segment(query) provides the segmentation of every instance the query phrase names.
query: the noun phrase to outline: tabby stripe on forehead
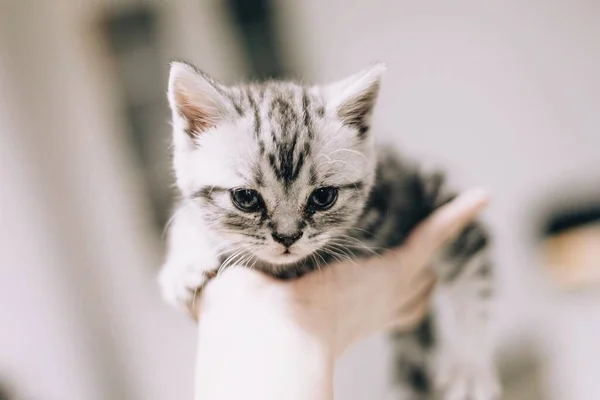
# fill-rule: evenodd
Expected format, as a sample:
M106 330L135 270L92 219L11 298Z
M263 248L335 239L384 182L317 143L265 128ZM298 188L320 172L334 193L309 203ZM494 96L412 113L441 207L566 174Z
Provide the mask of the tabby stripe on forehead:
M264 185L264 176L262 170L261 170L259 165L256 165L254 168L254 178L255 182L258 187L263 187Z
M278 161L274 154L269 154L269 163L277 178L284 183L284 187L287 189L298 177L304 164L305 158L305 153L300 153L297 161L294 165L294 155L295 141L293 141L291 149L284 146L278 146L279 148ZM277 160L279 164L278 166Z
M289 148L286 146L281 146L279 149L280 167L281 171L280 172L281 178L286 186L288 186L297 179L304 162L304 153L299 154L296 164L294 166L294 155L298 140L298 135L296 132Z
M235 95L231 95L230 98L235 109L239 116L244 116L244 114L242 104L240 104L243 98L240 96L236 97Z
M347 189L362 190L364 186L364 184L362 181L358 181L352 183L340 185L339 188L340 189Z
M253 112L254 120L254 134L256 139L260 139L261 125L260 112L256 102L253 97L253 96L249 91L247 94L249 102Z
M316 185L318 176L317 174L316 167L313 165L310 166L309 177L309 185L312 186Z
M238 115L238 116L242 117L244 114L243 109L236 99L232 94L228 93L224 93L225 97L229 99L231 103Z
M304 153L300 153L295 169L292 174L291 179L292 182L296 180L298 177L303 166L305 158L305 154Z
M311 118L310 113L310 100L306 88L302 88L302 108L304 119L304 125L306 126L307 132L309 139L313 139L313 134Z
M311 150L310 142L308 141L306 141L304 145L304 149L303 149L305 156L310 156Z
M280 121L272 121L276 123L279 122L281 125L282 131L281 133L284 137L288 132L293 121L297 119L296 113L294 111L289 102L282 98L276 97L271 103L269 111L269 118L272 119L276 116L275 113L277 112ZM273 136L274 141L277 139Z

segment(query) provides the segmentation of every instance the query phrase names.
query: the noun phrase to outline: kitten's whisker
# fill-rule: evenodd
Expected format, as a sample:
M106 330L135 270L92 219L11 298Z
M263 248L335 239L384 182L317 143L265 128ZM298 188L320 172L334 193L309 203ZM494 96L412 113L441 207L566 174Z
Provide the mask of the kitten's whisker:
M218 275L221 273L228 267L237 259L241 256L243 255L244 249L239 249L241 250L236 251L223 262L218 271L217 274Z
M341 243L336 243L334 242L330 244L339 251L346 255L350 261L356 263L356 255L345 245Z
M317 160L321 157L327 158L326 159L326 161L318 163L317 170L319 170L326 164L330 164L328 165L334 164L339 162L343 163L348 166L355 171L360 169L357 165L354 165L345 160L339 159L333 159L329 156L339 151L345 150L352 151L354 150L344 149L339 149L335 151L328 154L322 153L317 156L315 160ZM363 179L365 178L367 177L363 177Z
M254 261L252 265L251 264L250 269L255 269L255 266L258 261L258 258L254 256L252 257L254 257Z
M337 241L332 241L328 243L332 244L330 245L335 245L343 247L353 255L353 258L357 258L357 254L353 254L355 253L351 251L354 250L360 254L361 251L365 251L367 253L371 256L380 256L379 254L371 249L358 245L352 243Z
M229 267L234 266L232 265L237 265L242 263L242 259L243 261L247 255L246 249L243 249L236 257L236 258L231 260L228 266Z
M319 251L318 251L314 253L315 255L316 256L317 256L322 260L323 264L327 264L326 260L323 257L320 253Z
M380 250L384 250L386 249L375 247L371 247L365 244L359 240L350 236L342 236L338 237L333 237L332 242L356 248L362 249L369 252L370 254L380 256L380 254L374 249Z
M312 261L316 266L319 273L320 276L322 272L321 264L318 260L315 255L317 253L312 253L311 255L310 253L310 258Z
M354 262L355 264L355 260L351 252L347 248L340 244L332 243L330 244L331 248L335 249L349 261Z
M375 233L371 232L361 228L353 227L349 227L351 228L346 228L348 229L360 231L372 236L375 236Z
M334 230L331 232L340 232L342 233L335 236L332 236L332 239L338 238L342 238L354 241L368 247L372 249L385 250L384 248L372 246L368 246L363 242L359 239L350 235L345 234L343 230ZM374 235L373 234L365 230L361 230L363 231L372 235ZM349 229L353 229L355 228L351 228Z
M328 154L330 155L334 154L338 152L348 152L354 154L355 154L361 157L367 162L369 161L367 157L363 154L358 151L355 150L342 148L343 149L338 149L331 152Z
M337 159L335 160L329 159L329 160L322 162L317 166L317 169L322 169L323 166L327 164L327 165L331 165L337 163L343 163L348 166L352 168L354 170L359 170L359 168L357 166L353 165L348 162L344 160ZM323 155L319 155L321 156L328 157L324 155Z
M222 250L217 252L216 255L218 257L222 256L228 253L232 253L242 249L242 246L238 243L234 243L229 247L225 248Z
M344 261L338 257L337 254L338 253L335 253L329 249L328 248L324 248L324 251L326 251L326 253L332 257L337 261L341 263Z
M247 264L251 259L253 257L250 255L246 255L239 261L235 263L241 267L246 268L248 267Z
M166 235L169 228L177 216L188 207L187 204L184 204L178 208L169 219L165 225L160 238L164 239L165 235Z
M333 143L339 136L337 135L333 135L321 148L320 150L322 155L325 155L325 152L326 150L332 142Z
M326 249L330 255L340 262L343 262L344 260L349 261L353 263L355 263L353 259L349 258L347 254L341 252L338 248L332 247L329 245L323 248Z

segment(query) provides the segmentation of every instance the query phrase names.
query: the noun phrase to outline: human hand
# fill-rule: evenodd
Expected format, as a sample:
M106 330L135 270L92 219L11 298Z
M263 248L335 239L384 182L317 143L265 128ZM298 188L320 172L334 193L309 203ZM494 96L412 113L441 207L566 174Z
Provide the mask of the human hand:
M279 307L285 308L307 328L313 329L316 334L326 336L338 355L354 342L379 330L390 328L397 330L410 329L422 319L428 308L428 299L435 282L434 272L428 267L431 259L444 244L461 230L487 204L488 196L484 191L473 190L464 193L437 211L414 230L403 246L385 253L381 256L358 261L360 265L348 262L333 263L322 270L292 281L280 281L258 272L242 268L232 268L210 284L210 294L203 298L209 297L212 306L240 302L236 307L251 307L253 301L276 302ZM197 312L202 314L203 308L197 308Z

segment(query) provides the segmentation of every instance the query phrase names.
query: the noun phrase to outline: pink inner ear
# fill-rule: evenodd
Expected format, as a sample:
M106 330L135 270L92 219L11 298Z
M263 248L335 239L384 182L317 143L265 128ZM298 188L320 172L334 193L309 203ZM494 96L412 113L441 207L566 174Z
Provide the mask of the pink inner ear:
M213 116L199 105L193 104L193 101L187 93L183 90L176 90L175 97L176 102L179 106L178 108L181 115L188 123L188 127L186 129L186 133L193 138L197 138L201 133L214 126L215 121Z

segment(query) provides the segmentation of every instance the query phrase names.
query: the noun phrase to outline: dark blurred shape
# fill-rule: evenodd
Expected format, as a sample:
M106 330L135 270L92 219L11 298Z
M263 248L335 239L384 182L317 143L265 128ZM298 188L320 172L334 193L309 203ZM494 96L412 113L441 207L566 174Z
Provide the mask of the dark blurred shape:
M581 227L590 224L600 222L600 201L598 202L585 205L573 205L556 210L550 213L545 225L542 229L542 236L545 237L551 236L562 233L568 230Z
M499 355L498 365L503 393L502 399L519 400L543 400L547 398L544 392L544 364L538 344L533 343L521 343L511 350Z
M102 26L117 73L118 86L121 91L124 114L128 125L125 130L137 156L141 171L147 183L146 189L154 210L155 223L158 229L162 230L169 215L172 195L170 190L171 181L168 152L169 128L166 122L169 118L165 95L166 79L163 75L163 66L167 64L160 55L158 14L149 5L131 9L116 10L107 15Z
M0 400L15 400L15 399L6 386L2 384L0 384Z
M268 0L226 0L227 10L234 26L237 30L238 36L244 50L244 55L248 61L251 76L255 78L280 78L288 75L288 71L286 71L280 50L280 44L274 22L277 17L272 2Z
M569 199L562 197L556 197L563 200L558 204L548 206L540 221L538 237L542 242L540 247L544 270L558 287L564 290L582 289L587 287L600 285L600 199L594 196L586 196L579 190L570 190L571 196L577 197Z

